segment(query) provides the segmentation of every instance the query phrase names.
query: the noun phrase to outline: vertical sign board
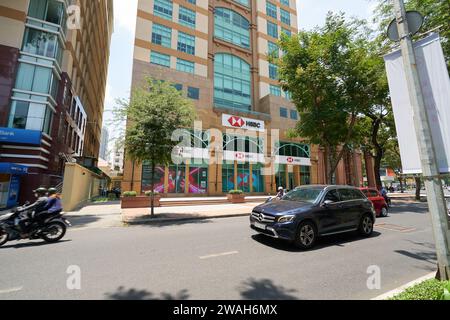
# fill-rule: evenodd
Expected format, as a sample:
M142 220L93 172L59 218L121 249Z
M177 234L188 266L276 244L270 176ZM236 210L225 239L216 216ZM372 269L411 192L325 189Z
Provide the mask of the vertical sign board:
M438 34L432 34L414 44L417 66L425 103L429 118L435 150L440 172L445 173L450 172L450 80ZM384 56L387 73L397 132L403 169L403 173L408 174L422 173L418 144L414 127L413 112L410 101L402 56L400 50Z

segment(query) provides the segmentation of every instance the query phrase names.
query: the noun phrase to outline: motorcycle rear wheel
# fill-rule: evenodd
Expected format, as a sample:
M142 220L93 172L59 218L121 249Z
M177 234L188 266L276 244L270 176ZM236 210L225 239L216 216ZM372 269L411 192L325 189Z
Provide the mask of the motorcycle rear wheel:
M46 225L44 230L42 236L41 236L44 241L51 243L57 242L63 238L66 232L66 227L63 223L59 222L51 222Z

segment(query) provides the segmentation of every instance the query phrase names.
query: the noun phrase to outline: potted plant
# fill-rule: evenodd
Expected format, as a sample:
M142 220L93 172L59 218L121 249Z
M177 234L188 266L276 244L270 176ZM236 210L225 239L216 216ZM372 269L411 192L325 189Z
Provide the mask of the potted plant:
M122 193L121 200L121 208L145 208L150 206L150 201L149 197L145 196L137 196L137 192L135 191L126 191Z
M144 195L150 198L151 198L152 194L154 197L154 207L160 207L160 202L161 196L158 191L153 192L151 191L146 191Z
M244 203L245 201L245 196L243 191L241 190L230 190L228 193L227 197L229 202L234 203Z

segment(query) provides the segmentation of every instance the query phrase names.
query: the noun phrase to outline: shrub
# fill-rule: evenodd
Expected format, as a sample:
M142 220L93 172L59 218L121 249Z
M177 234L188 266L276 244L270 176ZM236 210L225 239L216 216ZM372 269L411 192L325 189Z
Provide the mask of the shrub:
M232 194L240 194L238 195L243 194L243 191L241 190L231 190L227 193Z
M389 299L391 300L439 300L450 299L450 281L440 281L435 279L431 279L420 283L407 289L401 293Z
M148 197L152 196L152 191L147 191L143 194L145 194L145 196L150 196ZM155 191L153 194L156 196L157 195L159 195L159 192Z
M123 193L123 197L135 197L137 196L137 192L135 191L126 191L124 192Z

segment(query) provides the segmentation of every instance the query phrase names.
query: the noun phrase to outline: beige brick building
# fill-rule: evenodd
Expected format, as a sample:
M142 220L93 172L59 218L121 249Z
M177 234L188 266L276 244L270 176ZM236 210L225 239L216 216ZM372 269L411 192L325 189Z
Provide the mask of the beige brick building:
M234 189L239 189L251 194L261 194L274 193L279 185L289 189L299 185L324 182L323 161L318 147L309 145L300 139L290 139L287 135L288 130L295 127L299 115L287 92L283 92L277 80L277 68L268 61L268 53L282 54L276 44L282 33L289 34L298 32L296 0L139 0L138 5L134 54L132 88L140 86L146 76L171 82L194 101L198 118L201 122L202 130L192 130L193 145L183 151L186 159L182 165L159 166L155 182L157 191L171 196L220 195ZM147 191L150 187L150 166L137 164L126 158L124 168L123 190ZM342 164L337 181L346 182L347 176L345 171L354 173L361 172L361 161L348 161L348 167ZM223 151L210 151L210 129L220 129ZM362 183L362 174L356 174L356 184Z

